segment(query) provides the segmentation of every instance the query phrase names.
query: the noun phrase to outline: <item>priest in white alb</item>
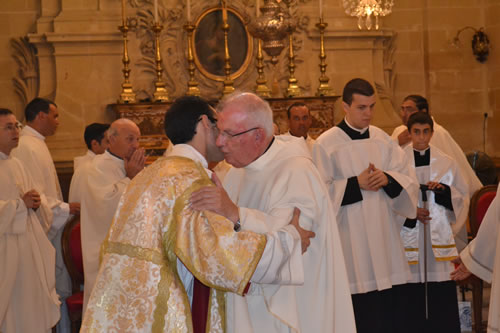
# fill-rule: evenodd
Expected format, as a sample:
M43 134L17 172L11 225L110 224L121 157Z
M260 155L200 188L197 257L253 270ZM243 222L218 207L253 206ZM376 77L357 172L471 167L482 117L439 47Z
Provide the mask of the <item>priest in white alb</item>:
M22 129L18 147L12 151L12 155L21 161L33 180L35 189L45 196L53 214L53 220L47 236L56 250L56 285L57 291L62 300L61 313L61 321L57 326L65 332L69 330L70 324L66 309L65 298L71 295L71 281L62 257L61 238L64 225L70 216L80 213L80 204L75 202L64 203L57 174L52 157L45 141L46 137L54 135L59 124L59 114L57 105L52 101L41 98L34 98L25 108L25 114L26 126Z
M123 195L108 236L103 246L103 261L83 321L81 332L109 331L132 332L156 332L221 333L226 332L225 322L226 304L224 296L225 292L246 293L248 282L276 276L281 268L288 266L288 252L297 247L305 252L311 233L298 227L298 215L296 211L290 224L277 231L262 235L246 231L235 231L235 223L213 213L193 211L189 203L189 195L202 186L215 186L210 179L211 171L207 169L209 162L219 162L223 156L215 144L217 133L215 112L206 101L194 96L186 96L176 100L166 113L164 122L166 133L174 145L167 156L160 158L133 179ZM274 253L273 261L259 261L262 257L269 257L269 253ZM287 246L282 249L283 241Z
M228 332L248 333L297 332L355 332L354 320L344 259L333 212L324 186L303 139L290 136L274 137L272 111L268 103L251 93L237 93L224 100L218 107L218 130L217 145L222 151L227 162L232 165L224 180L224 187L206 187L194 193L191 199L192 207L199 210L207 209L227 217L241 229L262 233L277 230L288 224L294 207L301 209L300 226L316 233L308 250L303 256L297 247L288 253L290 263L284 266L281 273L265 281L253 281L245 297L232 293L226 294L227 308L226 320ZM273 260L273 252L263 256L260 262Z
M144 149L139 147L140 130L136 124L130 120L122 118L113 122L108 131L109 148L106 152L97 156L89 163L81 167L78 171L82 172L84 180L81 186L81 226L82 248L85 281L84 288L84 312L94 285L99 267L99 256L101 245L107 235L120 198L131 179L135 177L144 167L145 160Z
M495 198L490 205L483 219L477 235L460 254L460 258L455 263L459 265L455 271L451 274L451 278L457 281L463 280L473 274L492 285L491 287L487 333L496 333L500 332L500 187L498 187Z
M405 155L399 146L382 130L370 124L372 119L376 100L375 91L370 83L360 78L349 81L344 88L342 98L345 117L339 124L320 135L313 148L313 158L328 189L334 209L346 263L352 297L357 329L358 333L371 332L391 333L404 331L403 308L405 300L405 285L410 279L410 273L400 235L401 223L395 218L399 215L412 218L416 216L418 193L418 183Z
M19 137L19 129L17 120L10 110L0 108L0 268L0 332L5 333L27 332L34 333L49 333L59 320L60 316L59 307L60 303L55 287L55 250L46 235L52 223L52 213L46 202L46 198L37 191L31 177L25 170L21 162L14 157L10 156L11 150L18 145Z

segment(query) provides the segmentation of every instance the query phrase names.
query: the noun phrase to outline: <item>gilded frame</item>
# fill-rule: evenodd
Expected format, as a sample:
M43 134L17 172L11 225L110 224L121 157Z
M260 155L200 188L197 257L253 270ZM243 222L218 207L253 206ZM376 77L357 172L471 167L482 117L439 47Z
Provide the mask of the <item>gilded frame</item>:
M201 74L210 79L221 82L225 80L224 67L224 36L221 28L216 31L217 20L221 21L222 13L222 7L214 7L206 10L199 16L195 23L195 28L192 39L194 62ZM248 31L243 17L235 10L231 8L227 8L228 14L228 22L230 26L228 37L228 44L232 65L236 63L239 66L237 70L232 69L230 77L233 81L245 72L252 61L253 51L253 38ZM232 48L230 43L239 41L241 37L247 37L246 50L241 50L240 46ZM219 52L215 52L206 51L208 43L211 43L212 49L217 48ZM206 60L207 57L201 57L203 52L212 57L215 61ZM220 38L222 35L222 50L220 47ZM236 29L231 30L231 25L236 26ZM214 35L209 35L211 29ZM212 38L207 39L208 35Z

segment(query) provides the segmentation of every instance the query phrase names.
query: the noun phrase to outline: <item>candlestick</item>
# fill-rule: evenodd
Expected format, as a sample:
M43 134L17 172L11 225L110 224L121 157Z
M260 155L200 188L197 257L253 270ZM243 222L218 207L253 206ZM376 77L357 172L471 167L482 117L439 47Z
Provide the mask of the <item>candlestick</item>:
M187 0L186 9L187 7L187 21L190 22L191 22L191 9L190 0Z
M257 61L257 66L256 64L258 74L258 78L256 80L256 86L255 91L257 95L263 98L267 98L271 97L271 91L267 86L267 80L265 79L264 72L263 68L264 69L262 49L262 42L259 38L258 40Z
M233 93L235 89L233 85L233 81L231 78L231 65L230 61L231 61L230 55L228 47L228 39L229 25L227 22L227 9L225 10L225 1L223 0L224 7L223 8L223 18L226 10L226 17L223 24L224 36L225 58L224 73L225 71L225 78L223 82L224 87L223 90L223 96Z
M259 16L260 12L259 14L260 8L260 4L259 0L256 0L256 18L259 17Z
M321 21L323 18L323 0L319 0L319 14Z
M296 79L294 74L296 65L295 66L294 60L295 56L293 50L293 34L291 31L289 34L289 63L288 67L289 71L288 86L285 95L285 97L296 97L301 96L301 92L299 87L298 84L298 80Z
M136 95L133 90L132 85L129 80L130 72L129 64L130 62L128 54L127 38L127 34L129 29L126 24L126 20L124 20L124 24L121 26L119 26L119 30L122 32L123 38L123 59L122 57L124 82L122 84L122 91L119 98L118 103L136 103ZM121 3L124 4L124 1Z
M154 102L168 102L169 100L168 91L166 90L166 86L162 79L162 73L163 71L161 63L162 62L161 58L160 47L160 33L163 27L162 25L157 22L151 27L155 34L155 56L157 80L155 83Z
M316 25L320 31L320 56L319 54L320 62L319 66L320 68L320 76L319 80L320 84L316 92L316 96L328 96L333 95L333 91L329 85L329 78L325 75L327 65L326 62L326 55L324 47L324 31L328 25L328 24L324 22L321 17L319 23Z
M195 26L188 23L184 27L187 32L188 46L188 52L187 56L189 76L188 85L188 90L185 95L200 96L200 90L198 87L198 83L196 80L194 75L195 71L195 67L193 53L192 37Z
M155 23L159 22L158 19L158 0L154 0L154 21Z

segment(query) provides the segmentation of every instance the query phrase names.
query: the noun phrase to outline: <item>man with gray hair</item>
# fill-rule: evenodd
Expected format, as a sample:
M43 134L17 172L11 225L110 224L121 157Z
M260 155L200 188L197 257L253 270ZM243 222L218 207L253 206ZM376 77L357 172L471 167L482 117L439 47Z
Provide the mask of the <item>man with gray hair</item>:
M144 168L145 160L144 149L139 147L140 130L136 124L130 120L122 118L113 122L108 131L109 146L105 153L95 156L91 162L83 166L79 170L83 175L81 190L81 229L83 261L85 276L84 299L84 312L96 279L99 268L99 254L101 245L105 238L109 229L120 198L130 181Z
M301 210L300 224L303 228L314 231L316 235L306 253L302 257L300 248L294 247L289 250L290 264L281 270L281 276L275 276L266 282L252 283L245 298L231 293L226 294L227 308L226 313L227 331L243 333L258 332L355 332L354 319L345 266L334 214L324 185L301 138L288 137L284 139L273 135L272 111L268 103L251 93L235 93L218 105L218 120L217 125L219 132L216 143L223 153L227 162L233 166L224 179L224 189L217 180L217 187L204 187L191 196L191 206L197 210L208 210L224 216L235 223L235 230L249 230L261 233L277 230L288 224L295 206ZM267 257L262 257L261 261L273 261L271 252ZM289 247L286 240L282 240L281 248Z

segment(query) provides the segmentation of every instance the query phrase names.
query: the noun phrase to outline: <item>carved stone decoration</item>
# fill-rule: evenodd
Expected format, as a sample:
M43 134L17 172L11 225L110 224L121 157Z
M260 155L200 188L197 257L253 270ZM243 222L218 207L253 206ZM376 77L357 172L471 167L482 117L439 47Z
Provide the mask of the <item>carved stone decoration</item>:
M395 79L395 73L394 69L395 65L394 55L396 48L396 33L391 38L387 39L383 42L383 46L384 50L383 55L383 80L382 82L376 79L374 83L379 96L382 102L389 102L397 115L397 107L395 107L394 95Z
M36 56L37 51L34 45L29 42L27 37L21 37L17 39L11 39L11 44L13 48L13 53L12 55L19 67L17 75L13 80L15 91L21 100L23 107L34 98L38 96L39 90L39 79L38 60Z

